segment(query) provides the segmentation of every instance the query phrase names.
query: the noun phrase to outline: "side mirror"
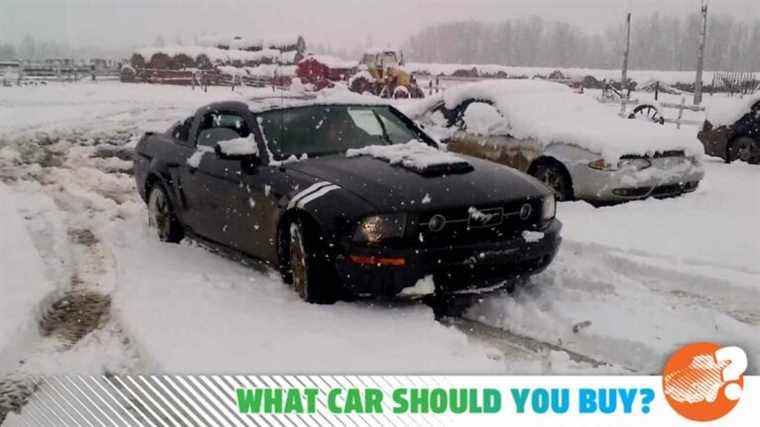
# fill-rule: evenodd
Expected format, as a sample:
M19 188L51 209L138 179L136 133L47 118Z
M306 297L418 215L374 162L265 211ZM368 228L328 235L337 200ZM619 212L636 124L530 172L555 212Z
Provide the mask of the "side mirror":
M252 147L247 147L237 141L222 141L214 146L214 150L217 157L223 160L246 160L254 162L258 160L258 151L256 146L252 144Z

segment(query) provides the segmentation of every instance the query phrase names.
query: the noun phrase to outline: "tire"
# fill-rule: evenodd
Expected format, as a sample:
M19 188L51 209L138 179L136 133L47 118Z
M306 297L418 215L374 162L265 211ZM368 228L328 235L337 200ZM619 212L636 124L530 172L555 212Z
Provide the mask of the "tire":
M757 164L760 160L760 143L752 138L744 136L735 139L729 144L726 155L726 159L728 163L736 160L740 160L752 164Z
M462 317L465 312L476 302L476 298L470 295L460 295L441 293L436 293L428 302L433 311L435 319L439 320L447 318L457 318Z
M156 231L158 238L163 242L174 243L178 243L184 238L184 229L181 223L176 216L175 211L167 192L161 184L156 184L150 189L147 203L148 207L148 217L149 227Z
M532 173L533 176L541 181L555 192L558 201L568 201L574 199L574 194L571 179L566 170L558 164L550 162L542 162L536 166Z
M319 241L313 230L305 226L303 220L297 219L290 223L288 230L288 249L287 254L288 258L287 273L283 274L283 278L290 278L295 291L305 302L317 304L331 304L337 301L337 276L324 251L320 248Z
M656 107L646 104L642 104L634 108L633 112L629 115L629 119L638 119L653 122L659 124L664 124L664 118L659 112Z

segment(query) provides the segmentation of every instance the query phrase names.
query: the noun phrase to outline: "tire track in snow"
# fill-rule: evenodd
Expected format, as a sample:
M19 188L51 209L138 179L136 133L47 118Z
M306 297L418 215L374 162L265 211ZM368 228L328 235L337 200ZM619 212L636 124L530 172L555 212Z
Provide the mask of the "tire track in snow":
M640 373L657 373L666 359L666 355L682 340L709 338L715 340L729 338L749 348L753 346L752 331L757 325L758 308L753 304L760 296L754 289L707 275L675 263L637 256L628 256L623 250L596 244L566 240L557 258L547 271L532 278L529 286L519 289L512 295L501 298L488 298L465 314L468 320L506 331L508 335L547 344L565 352L574 353ZM685 329L679 332L681 323ZM701 325L698 331L694 325Z
M100 241L94 230L111 220L110 206L121 204L128 196L120 197L111 187L99 188L97 182L88 182L87 178L94 174L108 174L114 171L97 171L96 167L83 177L77 175L80 165L70 163L73 144L69 140L92 142L85 134L84 139L81 135L69 136L63 144L60 139L51 141L46 134L24 142L26 149L20 169L36 163L41 170L36 175L29 175L4 167L5 177L10 176L22 192L27 186L48 196L52 203L48 203L47 212L37 212L26 217L31 224L30 234L47 267L50 277L56 278L56 291L40 304L44 307L38 319L39 337L25 337L25 342L18 344L15 366L3 367L0 379L0 424L10 411L18 412L40 386L35 367L43 366L58 355L71 350L83 338L111 323L116 334L124 333L111 316L111 291L113 287L112 267L115 261L107 247ZM130 353L127 337L122 337L125 359ZM93 156L95 166L102 156ZM87 162L87 156L75 160Z
M730 279L699 274L698 272L686 271L681 264L670 257L663 258L658 255L639 251L626 252L620 249L594 243L583 243L565 240L565 250L580 251L588 256L601 257L613 272L630 277L636 278L639 283L658 295L674 302L690 304L721 312L741 322L755 326L760 325L760 308L753 302L760 299L760 292L746 286L738 285ZM725 266L717 267L713 264L697 264L706 267L735 271L742 279L760 281L760 272L750 273L745 269L735 269ZM685 262L686 267L698 266L691 262ZM756 277L748 277L751 273Z

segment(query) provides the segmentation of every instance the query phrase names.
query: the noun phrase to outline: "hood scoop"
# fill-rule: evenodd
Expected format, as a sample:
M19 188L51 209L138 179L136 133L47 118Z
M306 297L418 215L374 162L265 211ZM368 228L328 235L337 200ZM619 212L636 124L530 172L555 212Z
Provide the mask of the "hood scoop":
M346 157L369 156L386 161L392 165L399 166L424 176L440 176L450 174L461 174L471 172L474 168L470 163L458 156L439 150L419 141L413 140L405 144L383 145L375 145L357 149L351 149L346 152Z

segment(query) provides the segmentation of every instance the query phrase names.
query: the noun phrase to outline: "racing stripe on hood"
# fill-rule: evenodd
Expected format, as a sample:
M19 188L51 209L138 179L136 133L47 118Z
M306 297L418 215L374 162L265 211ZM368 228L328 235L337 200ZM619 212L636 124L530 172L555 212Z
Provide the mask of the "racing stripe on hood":
M331 185L324 187L313 193L305 197L298 201L297 206L300 208L304 208L306 204L323 196L331 191L336 190L342 188L337 185Z
M288 210L296 206L299 200L300 200L314 192L322 188L333 184L326 181L321 181L323 182L318 182L308 187L295 195L290 201L288 205Z

